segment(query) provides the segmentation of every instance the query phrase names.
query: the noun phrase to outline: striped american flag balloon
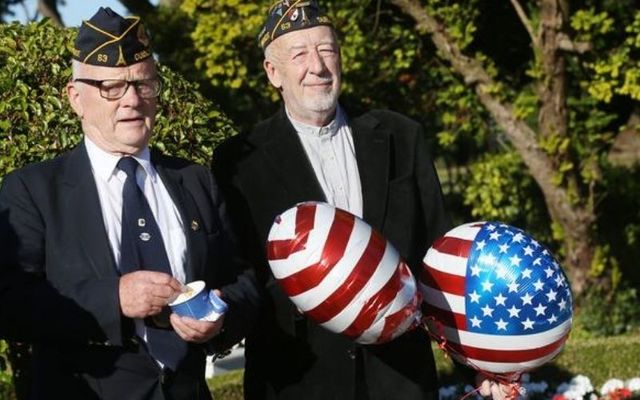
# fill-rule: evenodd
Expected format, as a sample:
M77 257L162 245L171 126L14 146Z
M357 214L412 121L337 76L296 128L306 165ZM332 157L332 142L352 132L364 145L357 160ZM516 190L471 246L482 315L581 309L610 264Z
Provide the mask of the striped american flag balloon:
M443 340L445 349L455 359L476 369L492 373L516 376L520 373L537 367L550 360L560 352L568 336L572 321L572 298L569 284L560 266L547 249L523 231L505 224L493 222L476 222L456 227L435 242L425 256L419 285L425 301L423 313L432 336Z
M284 291L301 312L320 325L333 332L342 334L360 343L371 344L387 342L417 325L421 319L420 306L421 298L414 278L409 269L392 245L362 220L347 212L325 203L305 201L279 215L272 226L268 236L267 251L271 270Z

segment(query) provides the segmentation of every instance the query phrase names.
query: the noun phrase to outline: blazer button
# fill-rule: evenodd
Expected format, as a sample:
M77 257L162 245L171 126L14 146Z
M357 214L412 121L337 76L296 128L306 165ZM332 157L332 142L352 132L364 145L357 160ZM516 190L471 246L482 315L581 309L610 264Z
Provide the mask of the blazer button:
M351 360L355 360L356 356L355 350L353 349L349 349L351 350L347 350L347 354L348 356Z

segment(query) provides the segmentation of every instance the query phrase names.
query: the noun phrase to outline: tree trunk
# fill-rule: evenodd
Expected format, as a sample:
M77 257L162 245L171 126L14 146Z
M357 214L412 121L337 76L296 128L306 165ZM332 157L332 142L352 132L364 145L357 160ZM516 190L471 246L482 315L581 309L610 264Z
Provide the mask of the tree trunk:
M60 26L64 26L64 24L57 8L57 0L38 0L38 12L44 17L50 18L56 25Z
M541 18L549 18L540 22L543 29L538 37L532 38L545 73L538 87L540 94L540 110L538 131L516 117L513 111L513 105L496 97L491 89L497 85L480 62L463 54L455 42L448 35L445 27L429 14L417 0L391 0L394 4L416 21L418 30L429 33L441 56L451 64L455 71L464 77L466 83L473 86L480 101L503 131L520 156L543 193L552 220L561 226L564 232L563 246L566 252L564 262L565 269L572 283L574 294L580 296L586 287L588 274L594 255L592 246L595 242L592 226L596 219L589 199L580 196L577 185L577 168L572 169L562 184L558 185L554 179L558 171L557 166L565 160L567 156L552 157L539 146L538 138L542 133L566 135L567 125L565 62L559 51L559 35L563 26L563 16L567 9L556 0L543 0Z
M144 18L148 15L154 12L157 8L148 0L119 0L121 4L122 4L134 15Z

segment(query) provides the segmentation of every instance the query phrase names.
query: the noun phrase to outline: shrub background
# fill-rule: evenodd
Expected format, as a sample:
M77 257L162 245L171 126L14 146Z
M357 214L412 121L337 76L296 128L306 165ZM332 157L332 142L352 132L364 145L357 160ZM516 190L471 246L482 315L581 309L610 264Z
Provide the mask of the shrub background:
M51 158L73 147L82 137L79 121L69 105L64 88L71 76L70 62L71 56L70 50L77 30L56 27L46 20L38 23L0 25L0 176L26 164ZM231 120L222 113L219 107L199 94L198 87L162 65L159 71L163 85L152 146L167 152L205 164L210 162L213 148L226 137L235 132Z

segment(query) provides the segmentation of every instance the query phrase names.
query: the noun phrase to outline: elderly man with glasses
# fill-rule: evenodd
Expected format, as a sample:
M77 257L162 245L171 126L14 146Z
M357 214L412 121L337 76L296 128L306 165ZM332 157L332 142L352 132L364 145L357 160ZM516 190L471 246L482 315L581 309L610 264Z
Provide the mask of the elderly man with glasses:
M232 255L224 208L209 169L149 150L148 144L153 131L160 82L145 29L137 16L124 18L109 9L101 8L95 16L81 25L75 44L72 79L66 87L70 104L80 120L85 139L74 149L52 160L24 167L5 176L0 193L0 337L32 344L33 354L32 382L29 399L210 399L204 377L205 353L232 345L250 305L251 290L242 289L235 277L237 258ZM166 305L181 293L184 283L203 279L211 290L215 287L230 307L226 315L215 321L197 320L172 314ZM225 332L219 335L224 322Z

